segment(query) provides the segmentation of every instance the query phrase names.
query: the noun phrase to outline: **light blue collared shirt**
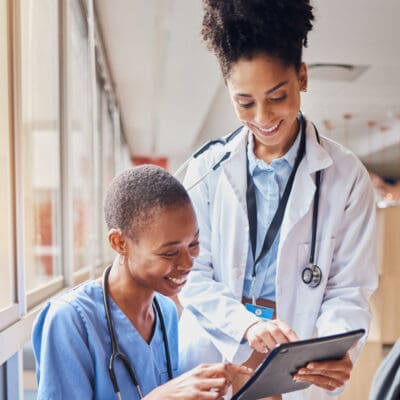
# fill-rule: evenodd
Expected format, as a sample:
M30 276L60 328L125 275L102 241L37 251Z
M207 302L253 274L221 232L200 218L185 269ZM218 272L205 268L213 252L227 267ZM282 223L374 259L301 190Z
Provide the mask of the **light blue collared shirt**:
M262 160L257 158L254 153L254 141L253 134L249 132L249 138L247 148L247 155L249 162L249 171L255 186L257 209L257 232L256 255L253 257L250 239L249 241L244 284L243 295L250 298L252 297L251 289L253 268L254 259L258 256L261 251L264 242L265 236L278 207L279 202L293 168L299 145L301 136L299 132L295 141L287 153L281 157L274 160L269 164ZM262 298L274 300L276 292L275 287L276 267L276 263L280 232L280 227L272 245L269 251L258 263L256 267L256 271L255 294L256 298Z

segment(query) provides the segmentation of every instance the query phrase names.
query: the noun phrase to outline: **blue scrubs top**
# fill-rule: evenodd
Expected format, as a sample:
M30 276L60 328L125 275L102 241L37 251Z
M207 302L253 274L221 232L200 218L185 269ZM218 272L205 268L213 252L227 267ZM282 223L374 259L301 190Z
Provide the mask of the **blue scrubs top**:
M48 303L38 316L33 327L33 348L36 361L38 385L38 400L87 399L117 399L107 370L112 351L103 302L103 289L97 282L89 281L75 288L58 298ZM153 336L149 344L142 338L133 325L110 296L110 307L117 339L121 350L128 358L133 367L138 379L143 395L147 394L156 387L168 381L168 375L161 327L158 317ZM178 319L175 304L169 299L156 293L165 322L174 377L178 368L178 334L177 329ZM122 399L139 399L137 391L124 367L116 362L116 373L121 393Z

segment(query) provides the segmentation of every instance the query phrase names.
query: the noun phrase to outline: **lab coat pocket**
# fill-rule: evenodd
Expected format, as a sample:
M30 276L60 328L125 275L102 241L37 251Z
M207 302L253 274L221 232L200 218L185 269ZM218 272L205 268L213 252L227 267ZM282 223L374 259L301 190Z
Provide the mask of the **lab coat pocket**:
M321 284L326 281L329 275L329 271L332 263L334 248L336 240L333 236L332 238L316 241L315 251L314 262L321 270L323 274ZM301 280L301 274L304 268L308 267L309 263L311 248L311 243L301 243L298 245L297 258L297 265L299 266L300 272L299 276Z
M303 273L305 269L310 267L309 263L311 247L311 243L302 243L298 245L297 254L297 298L301 304L308 304L305 309L296 310L298 314L305 314L316 319L319 312L330 273L336 239L332 237L328 239L324 239L316 242L314 262L319 268L321 272L321 279L319 284L314 287L310 284L305 283L303 280Z

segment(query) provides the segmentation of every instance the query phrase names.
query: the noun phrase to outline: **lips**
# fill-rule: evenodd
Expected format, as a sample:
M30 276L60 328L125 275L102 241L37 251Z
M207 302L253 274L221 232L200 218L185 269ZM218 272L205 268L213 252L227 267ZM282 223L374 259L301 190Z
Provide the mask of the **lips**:
M277 124L273 125L272 126L263 128L257 125L250 123L249 124L253 129L255 128L259 133L266 136L270 136L274 134L278 131L281 124L282 124L283 120L280 120Z

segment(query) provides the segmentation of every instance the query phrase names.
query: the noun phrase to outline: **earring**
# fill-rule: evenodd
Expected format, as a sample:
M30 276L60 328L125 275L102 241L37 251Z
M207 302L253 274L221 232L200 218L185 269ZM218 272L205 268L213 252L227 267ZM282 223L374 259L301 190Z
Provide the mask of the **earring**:
M124 265L125 261L125 259L124 255L121 255L120 253L119 258L119 263L120 265Z
M307 92L307 87L305 87L301 89L301 91L306 92Z

